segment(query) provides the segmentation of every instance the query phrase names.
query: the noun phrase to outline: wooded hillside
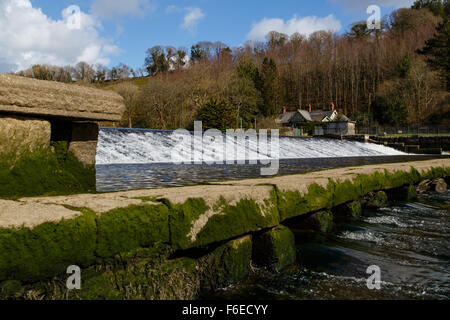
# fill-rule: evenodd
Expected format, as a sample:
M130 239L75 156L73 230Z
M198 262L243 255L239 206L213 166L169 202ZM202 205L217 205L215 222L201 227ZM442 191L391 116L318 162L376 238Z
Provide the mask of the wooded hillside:
M450 9L450 0L419 0L409 9L399 9L383 19L382 30L368 30L365 22L355 23L347 33L341 35L323 31L314 33L307 38L298 33L290 36L274 32L269 33L265 42L247 42L245 46L232 49L220 42L203 42L193 45L189 53L187 49L157 46L148 49L144 67L139 73L145 77L126 80L130 75L130 68L123 65L114 72L103 70L96 78L93 66L90 77L83 80L115 90L126 98L128 111L122 125L132 127L144 127L161 129L192 128L194 120L202 120L202 117L226 119L225 127L253 127L255 120L263 127L274 127L274 117L282 112L284 106L294 110L300 106L312 105L313 110L327 108L331 102L361 126L372 124L399 126L403 125L450 124L449 66L450 26L448 18ZM78 79L82 80L83 70L78 70Z

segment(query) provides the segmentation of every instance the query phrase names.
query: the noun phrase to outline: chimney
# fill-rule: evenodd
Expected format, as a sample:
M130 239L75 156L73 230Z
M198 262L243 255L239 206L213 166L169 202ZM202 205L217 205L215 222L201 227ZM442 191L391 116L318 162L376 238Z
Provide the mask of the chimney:
M283 107L283 114L286 114L287 112L287 107L285 107L287 106Z
M333 102L331 102L331 111L335 111L335 106Z
M309 105L309 111L311 114L312 111L312 107L310 103Z

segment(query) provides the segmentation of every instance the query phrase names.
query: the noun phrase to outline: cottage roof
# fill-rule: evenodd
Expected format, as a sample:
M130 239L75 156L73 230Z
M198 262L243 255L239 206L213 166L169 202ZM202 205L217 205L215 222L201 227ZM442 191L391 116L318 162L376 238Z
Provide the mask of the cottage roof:
M309 112L305 110L298 110L298 111L306 121L312 121L312 120L311 116Z
M275 121L278 123L284 124L288 124L292 118L296 113L297 112L288 112L281 114L277 120Z
M299 109L294 112L286 112L280 115L276 122L280 124L286 124L302 122L332 122L336 121L343 122L352 122L349 118L344 115L339 115L336 110L332 110L328 111L326 110L316 111L310 112L306 110Z
M334 115L336 111L314 111L310 113L310 115L312 119L312 121L317 122L321 122L325 120L326 118L330 119L327 121L333 121L333 113Z

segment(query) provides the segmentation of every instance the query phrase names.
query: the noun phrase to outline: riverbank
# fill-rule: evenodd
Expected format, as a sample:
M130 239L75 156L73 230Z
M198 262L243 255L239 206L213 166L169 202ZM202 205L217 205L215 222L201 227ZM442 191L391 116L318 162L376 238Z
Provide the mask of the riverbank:
M415 184L423 180L450 176L448 159L345 168L281 177L236 181L189 187L130 191L104 194L94 194L54 197L26 198L15 201L0 199L0 281L18 295L24 297L25 292L46 292L43 298L110 298L115 295L119 298L149 298L172 299L195 298L201 290L218 288L232 281L243 281L250 269L250 261L258 260L258 252L271 252L272 260L261 262L280 270L294 260L293 236L289 229L280 226L288 220L302 216L310 216L323 229L333 217L329 210L369 196L373 198L364 201L377 201L384 196L377 191L394 189ZM78 292L65 289L62 281L56 282L51 278L64 279L66 268L71 265L79 265L87 270L84 289ZM130 281L139 287L152 285L165 289L164 293L152 291L146 294L142 291L125 294Z

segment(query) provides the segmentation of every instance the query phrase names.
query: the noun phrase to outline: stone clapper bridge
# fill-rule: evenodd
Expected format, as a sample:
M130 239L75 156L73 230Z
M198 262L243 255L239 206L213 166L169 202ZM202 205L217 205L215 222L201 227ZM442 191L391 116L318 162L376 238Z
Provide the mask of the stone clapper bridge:
M414 194L414 185L426 179L449 178L450 168L448 159L335 169L298 175L218 183L207 185L96 194L25 198L14 200L0 200L0 298L51 299L196 299L204 293L244 280L255 265L279 271L295 263L297 257L294 235L288 227L297 221L305 222L318 232L328 232L336 215L359 217L362 204L385 203L386 193L407 198ZM74 98L67 103L74 105L91 98L82 99L83 91L92 98L96 95L112 98L116 106L121 106L121 100L116 95L101 91L45 82L48 87L36 100L29 100L27 110L42 103L50 107L53 101L50 92L56 86L62 90L70 90ZM15 78L0 76L0 112L13 111L16 115L21 106L21 80L14 84ZM68 290L65 284L67 267L75 264L82 268L82 290ZM4 105L4 81L10 83L6 95L16 92L15 106ZM60 110L64 104L55 103L54 107L58 112L45 111L44 117L51 113L52 130L55 113L61 113L66 122L71 111L64 112ZM80 108L98 116L89 120L105 120L100 107ZM108 121L119 119L112 109ZM83 119L81 113L72 119ZM70 125L77 131L78 123ZM32 114L38 116L37 108ZM79 95L73 94L79 88Z

